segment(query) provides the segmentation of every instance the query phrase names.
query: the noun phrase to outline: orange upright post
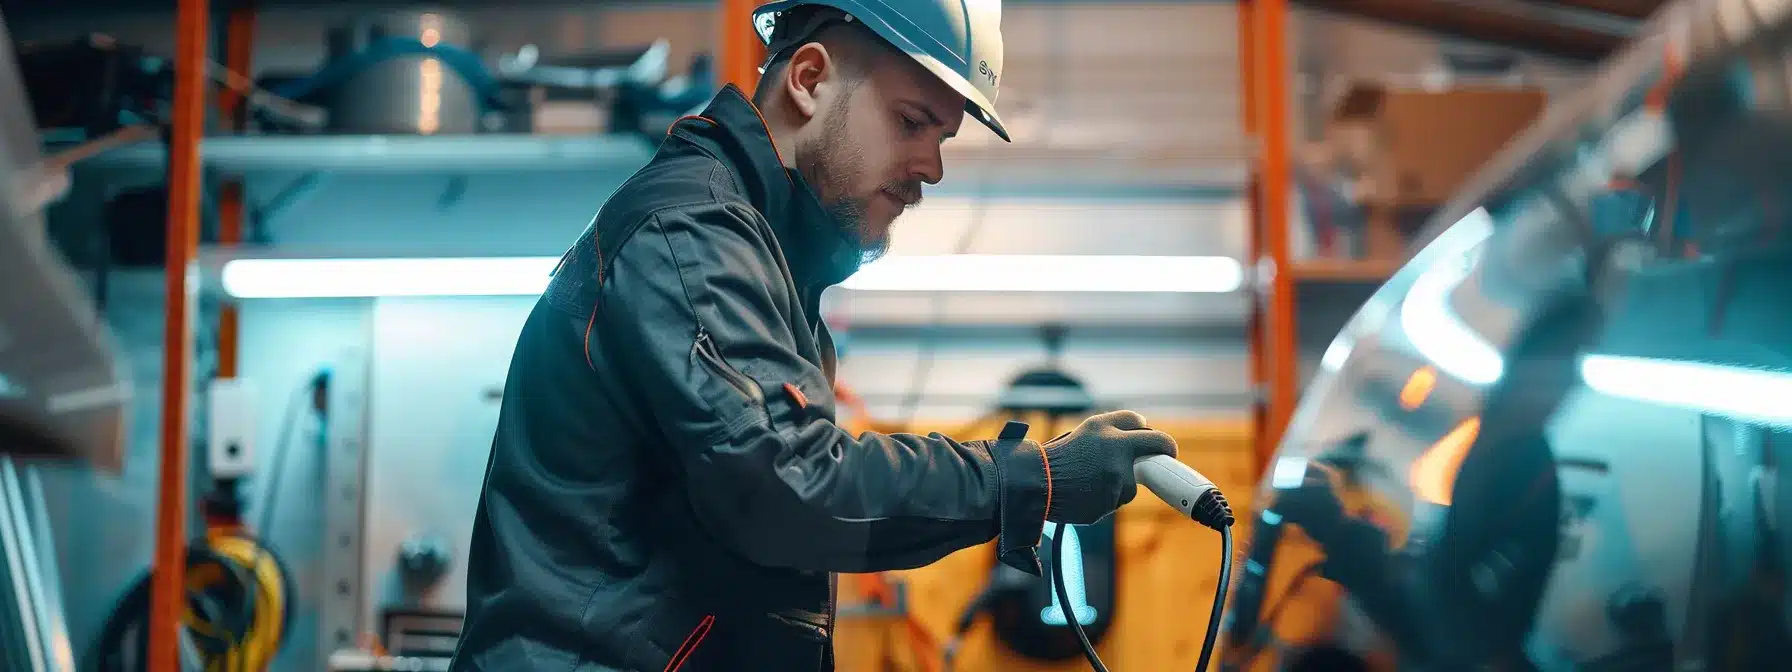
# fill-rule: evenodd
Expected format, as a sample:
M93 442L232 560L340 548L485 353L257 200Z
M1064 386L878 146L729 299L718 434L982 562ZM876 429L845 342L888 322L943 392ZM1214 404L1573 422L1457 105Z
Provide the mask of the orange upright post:
M1249 0L1250 39L1254 46L1249 66L1253 75L1249 80L1255 115L1254 129L1259 148L1257 218L1260 245L1255 260L1258 270L1268 272L1270 277L1260 280L1257 287L1263 307L1259 356L1266 385L1258 389L1267 401L1267 417L1257 442L1259 468L1265 467L1276 450L1297 402L1298 357L1294 303L1294 291L1289 244L1289 209L1292 192L1289 111L1289 65L1287 31L1288 0Z
M192 354L192 316L195 300L192 266L196 255L200 190L200 144L204 130L208 17L208 0L180 0L178 5L172 133L169 150L165 320L158 504L147 659L149 672L178 672L178 627L186 606L184 580L186 559L188 503L188 416Z
M764 46L755 31L752 21L752 11L757 5L756 0L720 0L719 17L720 42L718 64L718 71L724 84L732 83L750 94L756 85L759 75L757 69L766 57Z
M1254 0L1239 0L1236 7L1237 21L1236 33L1239 71L1239 85L1241 108L1241 125L1253 144L1247 179L1246 200L1247 250L1244 263L1254 265L1263 256L1262 185L1260 166L1261 143L1258 139L1255 60L1256 42L1254 38ZM1248 380L1252 391L1251 424L1254 453L1261 455L1275 445L1269 442L1268 382L1267 371L1268 345L1265 297L1254 283L1249 289L1253 294L1247 315Z
M255 21L253 5L245 0L230 11L226 30L225 65L228 72L252 79L252 57ZM225 247L242 243L244 214L244 185L234 180L223 185L219 195L219 244ZM239 342L239 315L235 304L226 304L220 308L218 336L218 378L235 378L238 372ZM235 133L242 133L248 124L247 96L236 88L227 86L220 89L218 104Z
M1256 46L1254 19L1255 2L1251 0L1240 0L1237 4L1236 31L1242 125L1247 134L1253 134L1257 128L1257 106L1255 79ZM1254 230L1250 233L1254 239L1260 233ZM1254 184L1256 170L1253 164L1252 171Z

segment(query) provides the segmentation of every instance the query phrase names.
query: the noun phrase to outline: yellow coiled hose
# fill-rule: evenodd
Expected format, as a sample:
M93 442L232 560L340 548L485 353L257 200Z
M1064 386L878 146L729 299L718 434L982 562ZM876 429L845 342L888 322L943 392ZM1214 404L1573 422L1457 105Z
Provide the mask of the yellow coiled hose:
M213 534L207 544L219 556L246 570L252 582L253 611L246 615L249 622L240 639L226 636L225 640L233 642L225 652L206 661L206 672L260 672L268 668L282 644L287 601L284 573L273 554L254 540L226 532ZM229 629L208 621L200 614L189 608L184 619L185 625L196 633L209 636L227 635ZM212 589L225 579L219 571L188 573L189 591L204 593Z
M193 644L198 662L206 672L266 672L285 638L289 612L288 577L276 554L255 540L242 534L237 527L213 527L205 540L196 542L189 548L185 579L187 598L182 623ZM146 573L127 593L105 626L94 654L98 672L142 672L149 607L149 577Z

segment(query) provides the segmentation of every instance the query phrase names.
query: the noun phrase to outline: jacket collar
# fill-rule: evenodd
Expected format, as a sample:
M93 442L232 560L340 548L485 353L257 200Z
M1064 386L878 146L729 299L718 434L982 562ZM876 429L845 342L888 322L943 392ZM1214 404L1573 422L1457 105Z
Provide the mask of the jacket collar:
M672 129L689 131L682 135L707 146L735 172L748 200L767 219L798 284L806 289L817 289L837 284L858 270L861 259L856 245L840 233L840 228L809 185L796 171L786 168L761 114L749 97L732 83L724 87L698 116L681 119Z

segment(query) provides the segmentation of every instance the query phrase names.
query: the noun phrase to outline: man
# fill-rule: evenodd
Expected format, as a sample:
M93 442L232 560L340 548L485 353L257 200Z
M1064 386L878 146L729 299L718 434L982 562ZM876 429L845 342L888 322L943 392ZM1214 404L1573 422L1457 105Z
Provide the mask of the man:
M760 9L770 60L753 101L730 86L699 115L675 123L654 159L615 193L564 258L518 339L472 540L465 629L453 670L811 671L833 669L834 572L866 572L922 566L959 549L996 539L1002 561L1038 574L1037 546L1044 521L1091 524L1135 495L1131 464L1138 456L1175 453L1174 442L1129 411L1098 416L1044 446L1014 436L968 443L933 435L849 435L834 423L833 347L818 310L820 294L886 247L892 222L944 176L939 145L958 132L966 111L1006 138L992 107L1000 72L999 8L995 1L913 0L859 4L857 0L786 0Z

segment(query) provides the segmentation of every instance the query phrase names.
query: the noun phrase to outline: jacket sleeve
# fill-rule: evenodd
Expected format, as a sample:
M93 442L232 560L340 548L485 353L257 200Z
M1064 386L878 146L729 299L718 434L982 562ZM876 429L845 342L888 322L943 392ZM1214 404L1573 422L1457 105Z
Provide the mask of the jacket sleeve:
M1036 548L1045 517L1047 476L1040 446L1020 438L965 443L937 434L849 434L835 424L831 386L824 373L798 353L794 328L802 328L795 297L771 289L786 286L785 271L762 217L736 206L717 204L662 211L641 224L615 252L602 287L597 320L603 325L589 345L605 349L643 400L686 474L691 505L701 525L725 545L760 565L835 572L865 572L916 567L1000 535L999 553L1007 563L1037 574Z

